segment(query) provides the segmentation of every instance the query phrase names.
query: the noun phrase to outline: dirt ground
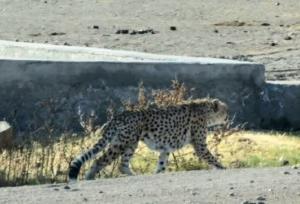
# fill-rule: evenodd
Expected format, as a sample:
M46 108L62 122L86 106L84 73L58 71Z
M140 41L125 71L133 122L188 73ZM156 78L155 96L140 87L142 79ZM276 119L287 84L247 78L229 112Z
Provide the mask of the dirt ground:
M5 40L84 46L129 50L178 55L201 56L229 58L259 62L266 65L266 78L270 80L300 80L300 0L200 0L178 1L170 0L125 0L121 1L105 0L92 0L88 1L78 0L0 0L0 39Z
M208 57L217 57L252 61L266 64L266 79L271 80L300 80L300 5L299 0L192 0L185 1L181 0L125 0L121 1L101 0L0 0L0 39L16 41L45 43L72 46L83 46L140 51L153 53ZM29 186L9 188L0 188L0 203L133 203L245 203L276 203L285 204L300 203L300 170L289 167L283 168L249 169L236 169L221 171L196 171L164 174L149 176L138 176L115 179L106 179L88 182L84 181L65 189L63 185L51 185Z
M283 168L243 169L199 171L195 171L172 173L153 175L136 176L114 179L101 179L94 181L84 181L71 185L69 189L66 189L65 184L15 187L7 188L0 188L0 204L11 203L41 203L45 204L56 203L103 203L118 204L122 203L127 204L137 203L142 204L158 203L187 204L197 203L206 204L222 204L220 203L231 204L269 203L276 204L300 204L300 170L289 167Z

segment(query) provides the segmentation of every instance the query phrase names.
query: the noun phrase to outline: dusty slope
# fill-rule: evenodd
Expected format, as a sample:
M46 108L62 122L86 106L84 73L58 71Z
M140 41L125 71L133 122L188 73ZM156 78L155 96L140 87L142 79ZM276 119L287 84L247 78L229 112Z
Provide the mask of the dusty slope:
M45 204L52 203L121 203L126 203L130 204L135 203L170 203L174 204L191 203L228 203L232 204L237 203L252 203L260 203L300 204L300 170L289 167L283 168L249 169L237 169L221 171L214 170L210 171L194 171L188 172L170 173L148 176L137 176L114 179L107 179L85 182L80 182L75 185L71 185L71 189L65 189L63 185L50 185L30 186L6 188L0 188L0 203L41 203Z
M77 0L0 0L0 39L57 44L77 45L141 51L182 55L220 57L243 59L247 59L267 64L267 79L300 79L300 5L299 0L270 0L266 1L256 0L191 0L187 1L161 0L125 0L121 1L101 0L82 1ZM159 32L155 34L138 34L134 35L124 34L116 34L117 29L137 30L151 28ZM171 31L169 26L177 26L177 31Z

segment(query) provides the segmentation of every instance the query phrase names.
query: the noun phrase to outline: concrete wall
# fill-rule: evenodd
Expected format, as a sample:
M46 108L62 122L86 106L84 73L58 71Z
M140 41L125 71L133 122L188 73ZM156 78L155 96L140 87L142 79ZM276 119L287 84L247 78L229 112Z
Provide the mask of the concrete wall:
M260 119L260 127L265 128L270 128L281 130L300 130L300 81L270 81L265 84L262 94L261 92Z
M114 51L102 49L54 46L23 43L13 43L0 41L0 90L0 119L5 118L14 128L17 135L39 134L59 134L66 131L76 132L81 131L80 118L86 118L95 112L96 122L100 124L106 120L106 109L112 101L119 108L122 100L136 100L138 83L143 81L147 91L168 87L171 81L175 78L184 83L190 88L194 88L193 97L217 97L229 104L231 115L235 115L237 123L247 122L249 128L273 128L280 127L283 120L288 119L288 125L283 125L284 128L299 127L298 120L294 120L297 114L290 113L287 108L277 115L278 104L292 103L294 96L299 100L299 92L297 88L287 94L286 99L276 103L278 92L273 90L281 90L285 92L286 86L264 83L264 66L259 64L219 59L167 56L121 51ZM61 52L59 61L55 60L56 52ZM42 54L38 60L38 53ZM290 116L285 115L293 115L292 120ZM277 123L272 120L276 118ZM269 96L270 100L266 100Z
M176 78L180 81L185 82L188 87L195 87L194 97L203 97L208 96L220 98L229 104L232 114L236 113L237 121L248 121L254 128L257 124L257 111L253 111L257 106L257 97L262 81L257 80L263 72L263 66L250 64L210 64L160 63L84 62L68 62L13 60L0 60L0 118L5 118L13 125L17 132L31 132L45 126L54 127L54 131L61 132L67 130L80 131L79 115L88 115L94 110L99 117L97 122L101 123L106 120L106 109L112 100L118 106L122 100L136 100L138 83L143 81L147 90L169 87L171 80Z

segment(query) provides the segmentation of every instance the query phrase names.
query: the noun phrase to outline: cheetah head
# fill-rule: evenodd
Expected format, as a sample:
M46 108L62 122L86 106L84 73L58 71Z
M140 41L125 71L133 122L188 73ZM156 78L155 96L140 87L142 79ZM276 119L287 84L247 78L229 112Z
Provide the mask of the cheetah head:
M223 125L227 122L228 118L228 106L223 102L217 99L213 99L207 104L208 106L208 108L206 113L207 123L208 126Z
M207 124L207 126L223 125L227 122L228 114L228 108L226 104L217 99L209 99L205 98L207 99L202 99L193 101L191 105L194 113L194 120L198 121L202 121L204 120Z

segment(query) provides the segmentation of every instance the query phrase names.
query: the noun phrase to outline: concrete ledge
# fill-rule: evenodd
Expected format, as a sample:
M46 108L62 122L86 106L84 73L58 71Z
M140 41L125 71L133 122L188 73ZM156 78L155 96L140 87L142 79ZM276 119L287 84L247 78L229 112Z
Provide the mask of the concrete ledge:
M271 128L281 130L300 130L300 81L268 81L266 84L262 93L262 103L260 112L261 118L261 127L266 128Z
M106 121L106 108L112 100L118 106L122 100L136 99L138 82L143 81L147 90L168 87L171 80L176 78L180 81L185 82L187 86L197 88L193 94L196 98L208 96L220 98L229 104L232 114L236 114L237 122L248 122L249 127L257 127L259 123L259 95L264 85L264 66L259 64L220 59L216 59L158 55L142 53L91 48L85 48L0 41L0 98L5 100L0 100L0 118L6 118L20 134L26 132L37 132L43 133L50 124L57 133L65 131L80 131L79 118L95 112L98 117L96 121L100 123Z

